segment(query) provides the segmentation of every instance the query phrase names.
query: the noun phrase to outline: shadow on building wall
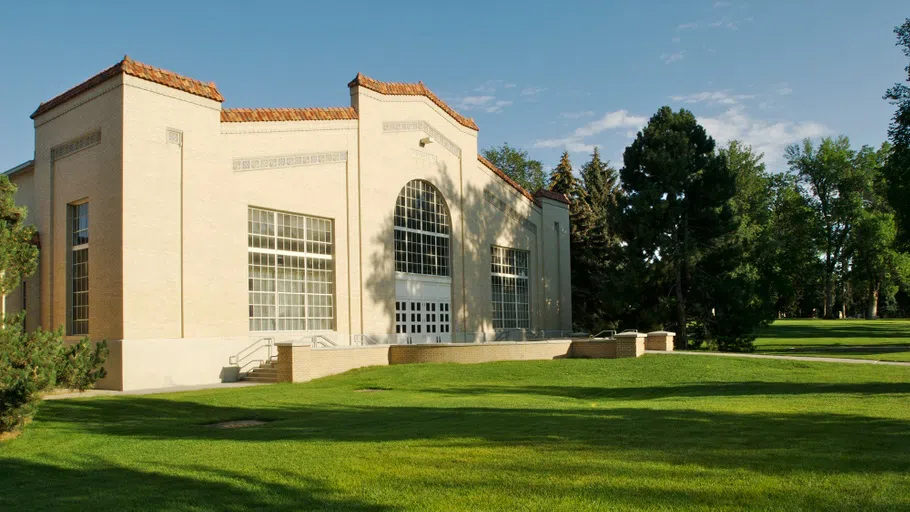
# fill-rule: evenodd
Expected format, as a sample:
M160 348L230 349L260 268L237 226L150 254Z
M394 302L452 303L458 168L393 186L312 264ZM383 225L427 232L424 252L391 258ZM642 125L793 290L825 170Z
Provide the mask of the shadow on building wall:
M484 188L466 183L462 192L458 177L459 170L451 168L440 162L437 176L426 180L440 192L449 210L451 227L450 256L452 275L452 334L482 332L485 325L492 326L491 307L492 298L489 285L478 287L484 293L477 293L477 283L491 280L491 245L498 240L512 247L518 247L518 233L529 235L535 247L542 226L537 226L537 234L533 234L516 219L499 210L484 198ZM380 212L365 212L367 216L380 216L381 228L368 246L381 247L380 252L371 255L364 269L366 292L372 300L380 304L387 320L385 332L368 334L391 334L395 332L395 279L394 212L398 191L407 185L405 181L388 200L386 209ZM530 281L532 327L537 313L534 309L534 294L543 281L542 275ZM513 196L510 190L490 184L490 191L502 199ZM537 276L537 269L529 269L531 276Z

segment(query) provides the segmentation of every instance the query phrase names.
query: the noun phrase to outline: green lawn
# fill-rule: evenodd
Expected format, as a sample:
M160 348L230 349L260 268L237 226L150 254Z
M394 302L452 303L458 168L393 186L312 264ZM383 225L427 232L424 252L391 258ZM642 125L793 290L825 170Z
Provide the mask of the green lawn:
M648 355L638 359L507 362L473 365L432 364L363 369L301 385L280 385L136 397L107 397L46 402L23 436L0 445L0 510L177 510L181 511L290 510L737 510L910 510L910 368L771 360ZM216 421L266 419L265 426L221 431L205 425Z
M768 327L760 331L755 342L757 353L871 359L891 361L910 361L910 320L837 320L799 319L797 320L778 320Z

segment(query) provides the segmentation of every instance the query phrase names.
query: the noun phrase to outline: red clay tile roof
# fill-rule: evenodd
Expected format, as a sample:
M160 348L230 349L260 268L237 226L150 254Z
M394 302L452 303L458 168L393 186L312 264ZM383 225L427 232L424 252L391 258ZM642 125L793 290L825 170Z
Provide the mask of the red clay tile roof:
M85 81L48 101L41 104L30 117L34 118L70 100L113 77L123 74L129 75L219 102L224 102L223 98L213 82L206 83L171 72L135 61L126 56L123 60L99 73Z
M336 120L350 120L358 118L357 112L351 107L329 107L325 108L265 108L251 109L247 108L225 109L221 110L221 122L258 122Z
M480 130L473 119L463 116L450 107L425 86L422 81L416 84L408 83L382 82L368 77L359 72L353 81L349 82L348 87L360 86L387 95L424 96L429 99L440 108L465 127L478 131Z
M541 189L534 193L534 197L542 197L550 199L567 204L567 205L571 203L565 194L564 194L549 190Z
M530 193L514 180L483 156L478 154L477 157L480 162L485 166L518 191L524 196L535 204L540 204Z

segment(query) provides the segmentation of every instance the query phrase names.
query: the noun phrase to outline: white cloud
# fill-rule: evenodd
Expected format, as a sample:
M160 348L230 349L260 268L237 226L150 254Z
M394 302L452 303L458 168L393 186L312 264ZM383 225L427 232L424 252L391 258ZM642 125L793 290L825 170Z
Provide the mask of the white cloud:
M778 94L782 96L791 94L793 91L791 88L787 87L783 87L778 90Z
M573 112L564 112L560 113L560 117L568 119L576 119L584 117L589 117L594 115L594 111L588 110L587 111Z
M503 83L503 88L509 89L511 88L515 88L516 86L516 84L512 83L505 83L504 85Z
M585 137L597 134L607 130L622 128L635 128L636 130L642 126L647 122L647 118L639 116L630 115L627 110L618 110L618 111L607 113L600 119L589 123L575 130L573 135L577 137Z
M587 142L584 139L609 130L627 129L626 135L632 129L633 136L648 120L644 117L631 115L627 110L619 110L605 114L602 118L590 122L574 130L571 135L559 138L537 140L534 144L534 148L563 148L572 152L588 152L593 151L595 145Z
M483 95L479 96L470 96L459 98L456 104L458 109L466 111L477 110L483 111L489 113L500 113L504 108L513 104L511 100L497 100L495 96L489 95Z
M497 113L502 112L503 108L512 105L514 101L506 100L496 100L493 104L486 107L485 111L489 113Z
M740 22L739 22L726 17L719 20L713 22L709 24L710 27L715 28L724 28L735 31L739 30L740 26Z
M685 51L680 51L674 53L668 54L666 53L661 55L660 58L665 64L671 64L678 61L682 60L684 57Z
M785 165L783 154L786 146L807 137L814 138L831 134L832 130L823 124L811 121L771 120L753 116L744 104L734 104L718 115L697 117L698 121L719 144L725 144L731 140L736 139L752 146L754 151L764 154L764 160L770 171L781 171ZM647 122L647 117L630 114L627 110L619 110L605 114L601 118L582 125L567 135L555 138L537 140L532 146L536 148L559 148L574 152L591 152L596 144L590 138L609 131L629 139L634 138Z
M721 0L714 2L714 8L723 8L728 7L732 5L731 2L725 1L719 1Z
M830 134L831 130L825 125L815 122L772 121L757 119L749 115L743 106L737 105L714 117L699 117L698 121L719 143L723 144L734 139L750 144L757 153L764 153L764 160L770 171L782 170L784 148L789 144L807 137L812 138Z
M482 108L493 102L495 100L495 96L489 95L482 95L480 96L469 96L461 98L458 102L458 106L463 109L468 110L476 108Z
M693 22L691 23L687 23L681 24L677 26L677 30L685 30L696 29L699 27L699 23Z
M681 38L677 36L678 37L673 37L672 40L673 43L679 43L681 40Z
M535 96L547 90L547 88L536 86L533 86L522 89L520 95L527 97L531 96Z
M534 148L563 148L571 152L592 152L595 146L591 144L587 144L575 137L567 137L563 138L538 140L534 144Z
M733 94L728 90L722 91L709 91L686 95L679 95L671 96L670 100L691 104L705 103L709 105L734 105L746 100L753 99L755 95L737 94Z

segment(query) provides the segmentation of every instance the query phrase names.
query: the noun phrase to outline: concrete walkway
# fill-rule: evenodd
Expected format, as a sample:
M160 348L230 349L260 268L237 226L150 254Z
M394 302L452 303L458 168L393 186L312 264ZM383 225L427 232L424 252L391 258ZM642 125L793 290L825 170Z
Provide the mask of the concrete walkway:
M56 400L74 398L84 398L102 396L118 396L158 394L213 389L227 389L266 385L265 383L247 382L235 382L231 383L220 383L203 385L185 386L178 386L162 388L126 391L104 390L99 390L95 389L82 392L75 391L55 393L43 396L43 400Z
M708 356L731 357L769 359L790 360L812 362L845 363L854 364L872 364L881 365L904 366L910 367L910 362L901 362L885 361L866 359L858 359L823 357L790 356L782 355L768 355L737 353L705 352L699 351L656 351L646 350L647 354L681 355L694 356Z

